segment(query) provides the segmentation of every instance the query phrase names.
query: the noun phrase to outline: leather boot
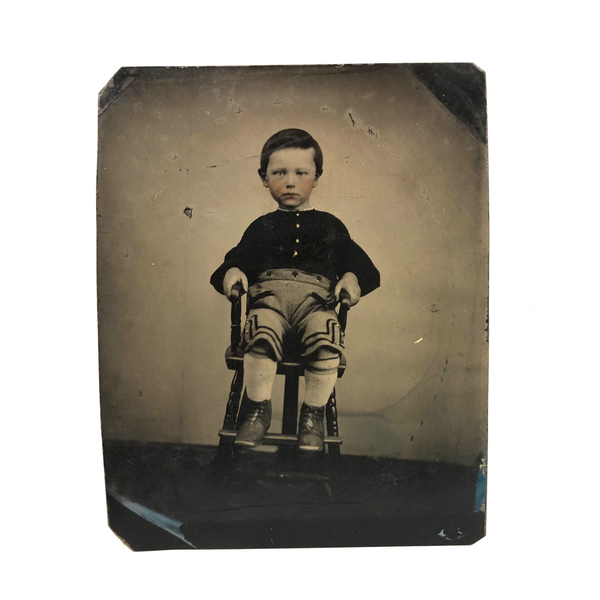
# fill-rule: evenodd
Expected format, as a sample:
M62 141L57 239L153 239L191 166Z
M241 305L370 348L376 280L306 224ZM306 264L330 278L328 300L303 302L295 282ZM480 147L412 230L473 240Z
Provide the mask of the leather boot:
M301 406L298 434L298 442L300 450L313 452L317 452L323 450L324 440L324 427L323 418L325 414L325 406L320 407L316 407L305 404Z
M264 436L270 426L272 411L271 401L255 402L247 399L248 407L245 415L245 419L239 429L234 443L239 446L254 447L261 444Z

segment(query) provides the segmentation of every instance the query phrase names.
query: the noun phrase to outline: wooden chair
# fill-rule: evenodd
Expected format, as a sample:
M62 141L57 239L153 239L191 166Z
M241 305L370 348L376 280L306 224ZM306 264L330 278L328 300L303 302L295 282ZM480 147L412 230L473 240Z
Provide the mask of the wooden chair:
M243 353L240 349L242 334L242 297L244 293L240 285L236 283L231 309L231 345L227 348L225 356L227 367L234 372L222 429L219 432L220 439L217 457L220 461L227 461L234 457L235 450L234 443L237 432L243 420L245 408L242 398L243 384ZM298 357L286 357L278 363L277 374L285 376L282 428L281 433L267 432L262 443L297 449L297 437L299 380L304 374L304 366ZM329 455L339 456L342 440L339 435L336 394L334 389L326 406L326 429L325 446ZM338 318L342 332L345 332L348 312L350 307L349 297L343 291L338 313ZM338 378L343 376L346 368L346 358L341 354L338 369Z

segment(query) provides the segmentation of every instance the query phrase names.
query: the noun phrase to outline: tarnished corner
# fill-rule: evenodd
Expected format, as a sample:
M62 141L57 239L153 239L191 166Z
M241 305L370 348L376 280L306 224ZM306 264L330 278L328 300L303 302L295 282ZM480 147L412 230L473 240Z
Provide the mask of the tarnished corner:
M470 64L480 71L485 76L487 75L486 71L477 65L478 64L472 63L468 63Z
M117 71L100 92L98 96L98 114L100 115L113 103L119 98L122 93L136 78L138 74L138 69L131 67L122 67Z

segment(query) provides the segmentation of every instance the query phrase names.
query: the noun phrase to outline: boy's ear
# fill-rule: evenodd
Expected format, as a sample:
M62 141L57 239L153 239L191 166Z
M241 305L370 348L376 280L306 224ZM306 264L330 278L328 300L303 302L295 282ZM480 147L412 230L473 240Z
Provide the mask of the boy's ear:
M268 183L266 179L265 173L263 173L259 168L258 172L259 176L260 177L264 187L268 187Z
M318 184L320 177L320 175L316 173L315 178L312 184L312 187L315 188Z

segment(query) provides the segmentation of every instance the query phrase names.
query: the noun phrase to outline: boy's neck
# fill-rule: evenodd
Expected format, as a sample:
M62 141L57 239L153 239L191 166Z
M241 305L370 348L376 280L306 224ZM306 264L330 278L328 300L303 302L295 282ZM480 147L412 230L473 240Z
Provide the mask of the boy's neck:
M277 210L284 212L288 212L290 213L307 211L314 210L314 207L307 205L309 206L305 206L296 208L284 208L280 206L278 206Z

